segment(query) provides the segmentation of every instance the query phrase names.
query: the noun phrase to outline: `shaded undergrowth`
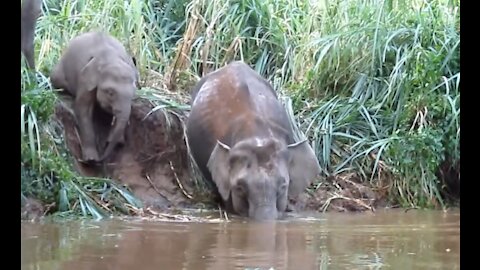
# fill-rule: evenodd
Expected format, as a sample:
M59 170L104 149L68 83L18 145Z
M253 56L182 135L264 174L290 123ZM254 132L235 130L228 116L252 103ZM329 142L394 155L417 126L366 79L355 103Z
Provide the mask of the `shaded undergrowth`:
M93 28L105 29L122 41L137 60L144 87L154 89L143 96L158 105L156 109L166 110L173 108L188 112L188 90L201 76L234 60L244 60L268 80L283 97L292 120L299 125L298 136L310 138L322 168L322 177L316 180L310 191L315 192L322 182L331 182L341 175L353 174L359 183L371 186L392 204L411 207L427 207L451 205L459 202L460 132L459 1L430 0L388 1L371 0L362 2L340 1L255 0L129 1L112 0L92 1L60 1L44 0L44 15L39 18L35 40L38 74L35 79L22 68L22 196L32 196L54 206L50 212L68 213L73 212L101 216L113 209L121 210L123 204L138 204L128 191L109 180L82 178L73 171L71 159L64 146L61 127L51 118L56 97L50 88L47 77L67 41L76 35ZM104 198L108 197L111 202L105 210ZM151 72L158 75L149 80Z

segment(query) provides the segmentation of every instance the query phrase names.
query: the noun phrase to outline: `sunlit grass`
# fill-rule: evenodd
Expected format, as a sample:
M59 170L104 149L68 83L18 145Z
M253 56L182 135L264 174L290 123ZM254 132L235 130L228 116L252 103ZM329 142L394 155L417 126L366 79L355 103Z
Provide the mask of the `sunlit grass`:
M454 168L460 160L460 140L459 1L428 1L424 0L390 1L371 0L358 2L342 1L254 0L230 1L211 0L173 1L108 0L96 1L59 1L45 0L45 14L38 20L35 45L39 73L35 78L22 69L22 160L35 174L24 179L43 179L47 190L59 201L59 183L50 184L45 178L53 172L57 181L65 181L67 193L83 194L75 186L83 186L81 178L73 173L70 160L64 149L61 132L54 132L50 119L56 98L50 90L47 77L69 39L90 29L104 29L119 39L136 58L143 80L153 71L161 75L157 81L148 81L138 93L139 97L152 101L155 105L154 111L160 110L170 117L185 117L178 112L188 112L188 93L192 85L204 74L214 70L233 60L243 60L269 80L282 97L296 130L297 139L309 137L321 164L323 176L333 176L344 173L357 173L361 180L379 188L388 187L391 201L406 206L431 206L445 203L441 195L442 183L436 174L440 162L448 159ZM79 208L95 216L95 208L84 206L90 202L85 196ZM105 184L98 179L98 187Z
M316 140L316 150L325 175L333 175L346 171L354 171L360 174L363 180L371 180L377 184L382 184L377 178L379 166L394 173L394 178L383 184L391 187L392 195L404 205L429 206L442 203L439 180L435 174L445 155L455 156L452 163L459 161L459 83L460 79L459 64L459 53L458 8L450 7L440 1L434 2L416 1L422 6L415 9L388 9L385 1L368 1L352 4L345 1L334 5L324 13L324 21L310 37L310 41L305 43L303 52L311 52L312 56L297 54L303 65L309 68L306 79L290 92L297 96L297 114L303 118L304 131ZM318 102L314 105L305 107L305 100L314 97Z

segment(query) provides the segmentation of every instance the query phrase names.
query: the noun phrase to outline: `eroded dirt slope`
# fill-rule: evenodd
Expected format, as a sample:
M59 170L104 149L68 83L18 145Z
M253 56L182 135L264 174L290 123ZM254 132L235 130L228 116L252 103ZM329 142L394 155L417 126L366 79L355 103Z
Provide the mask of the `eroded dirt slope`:
M71 106L71 97L63 96L61 101L56 105L55 116L63 126L66 144L71 154L75 160L74 165L78 172L85 176L109 177L129 187L136 196L144 202L146 207L153 206L157 208L191 206L196 202L193 182L188 175L189 162L182 125L178 115L170 113L166 114L159 110L149 114L154 105L148 101L137 97L132 104L132 111L129 124L126 131L126 144L122 147L117 147L116 151L101 165L95 167L89 166L78 161L81 156L80 143ZM98 135L97 146L103 145L108 134L108 129L111 123L112 117L97 108L94 111L96 132Z
M189 168L189 162L182 121L186 117L180 114L166 114L159 110L149 114L154 105L148 101L137 97L132 106L132 112L126 134L126 145L118 148L110 158L106 160L103 166L94 167L75 161L75 167L79 173L85 176L109 177L129 187L136 196L148 206L163 209L170 207L192 207L200 200L205 203L206 194L199 194L194 185ZM347 176L343 177L339 176L324 182L320 187L304 193L300 197L290 201L292 210L301 211L305 210L312 211L332 210L337 211L359 211L372 210L378 205L379 195L370 188L354 181L352 177ZM55 117L60 121L64 128L66 145L76 161L81 155L79 138L75 125L73 113L71 109L71 98L66 96L56 106ZM95 128L98 135L97 146L103 145L107 136L112 117L97 108L94 112L95 116ZM213 199L210 203L215 206Z

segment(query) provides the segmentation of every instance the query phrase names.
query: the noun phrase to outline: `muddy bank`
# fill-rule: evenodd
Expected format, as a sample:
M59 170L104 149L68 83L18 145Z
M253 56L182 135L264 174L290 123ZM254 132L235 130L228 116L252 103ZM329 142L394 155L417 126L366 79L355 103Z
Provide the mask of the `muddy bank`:
M91 166L77 161L81 156L80 142L71 106L72 98L62 95L60 100L56 105L54 118L61 123L64 129L64 137L66 145L73 159L75 169L83 176L106 177L113 179L129 188L137 198L144 202L144 206L160 209L175 207L193 207L200 200L189 172L189 163L182 125L183 112L167 112L163 110L151 111L156 106L143 98L136 98L132 105L132 111L129 124L126 131L126 144L122 147L118 147L110 157L101 165ZM95 131L98 135L97 147L105 143L112 118L97 107L94 111L95 119L94 123Z
M308 191L302 196L300 200L294 201L298 209L304 209L309 211L313 210L321 212L324 211L347 212L376 211L374 210L379 207L387 207L386 192L381 189L375 189L368 185L361 183L356 175L352 173L344 173L323 180L320 184L312 185Z
M80 144L72 110L72 97L60 95L61 99L56 105L54 119L60 122L64 129L64 137L66 145L72 157L75 169L83 176L106 177L113 179L129 188L137 198L143 202L145 207L151 207L157 210L177 209L185 207L191 208L208 207L217 208L216 203L208 190L196 188L185 141L183 122L187 116L185 112L179 111L151 110L156 106L148 100L138 97L134 100L129 124L126 131L126 144L122 147L118 147L113 154L100 166L92 167L77 161L81 156ZM353 175L344 175L323 181L321 185L313 186L306 192L299 197L290 200L290 210L295 211L307 210L312 211L371 211L376 207L381 196L370 188L354 181ZM95 119L94 127L98 135L97 146L103 145L107 136L112 117L96 107L94 111Z
M24 220L37 220L43 216L44 216L45 212L46 212L45 205L40 201L36 199L24 197L22 195L21 206L21 219Z
M169 209L196 208L209 208L218 209L217 202L213 200L213 192L198 188L191 167L184 134L184 122L187 116L185 111L173 109L169 110L160 109L151 111L157 106L152 102L139 96L134 99L130 120L126 132L126 144L122 147L118 147L110 157L100 166L90 166L77 161L81 156L81 151L79 138L72 109L72 98L64 93L58 93L59 99L55 107L55 112L51 120L59 123L63 128L63 139L74 167L79 174L84 176L103 177L110 178L130 189L134 195L143 202L145 208L151 207L156 211L164 212ZM346 174L322 180L320 185L312 185L309 190L297 198L290 200L290 210L297 211L370 211L378 207L385 206L384 202L385 192L373 189L358 182L353 174ZM97 145L99 149L104 145L113 118L95 106L94 115L94 127L98 138ZM42 206L32 202L25 205L25 214L30 207L33 212L44 212ZM183 100L179 102L185 104L189 100ZM161 85L157 88L166 88Z
M147 99L136 97L132 105L132 112L126 132L126 144L122 147L117 148L102 166L93 167L76 161L81 157L80 143L72 109L72 97L59 93L59 100L56 105L51 121L59 123L63 128L63 139L74 167L80 175L110 178L130 189L135 196L143 202L145 208L131 213L143 216L156 216L185 208L219 209L212 191L207 190L205 185L201 183L202 187L198 189L198 173L191 169L191 162L187 150L184 132L184 122L188 116L186 112L179 109L166 110L162 109L152 111L156 105ZM297 198L290 198L289 211L319 211L351 212L372 211L379 208L392 207L387 200L390 187L382 175L374 188L367 183L362 183L354 173L345 173L332 177L319 179ZM438 176L447 186L441 191L453 197L452 200L459 198L459 175L460 164L453 166L445 161L440 167ZM41 201L34 198L22 198L22 219L35 219L46 214L52 205L43 205ZM96 107L94 111L95 117L94 125L98 136L97 146L103 145L108 133L112 117ZM181 104L185 104L189 101L182 97ZM171 100L179 100L177 96L171 96ZM162 95L170 95L162 92Z

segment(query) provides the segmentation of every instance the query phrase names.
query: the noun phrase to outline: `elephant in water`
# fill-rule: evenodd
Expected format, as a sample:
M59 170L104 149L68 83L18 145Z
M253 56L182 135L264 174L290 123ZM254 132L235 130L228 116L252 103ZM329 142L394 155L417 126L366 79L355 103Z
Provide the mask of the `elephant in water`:
M206 179L214 183L227 208L242 216L247 216L255 220L276 220L286 211L289 196L295 196L301 193L320 172L319 162L313 150L306 140L295 142L287 114L271 85L245 63L237 61L204 76L192 90L192 108L187 123L187 140L193 157Z
M30 69L35 69L34 38L36 24L37 20L41 13L42 0L23 0L21 11L21 50L25 58Z
M138 85L139 75L133 58L129 55L124 47L118 40L106 33L99 31L92 31L80 35L72 39L63 53L60 60L54 68L50 76L53 88L62 88L75 97L74 106L74 111L77 122L82 148L82 155L83 161L89 163L102 161L111 154L117 144L124 144L125 138L125 129L130 117L132 101ZM104 152L100 157L96 147L96 142L92 119L95 102L99 104L102 109L113 115L112 128L107 139Z

